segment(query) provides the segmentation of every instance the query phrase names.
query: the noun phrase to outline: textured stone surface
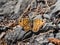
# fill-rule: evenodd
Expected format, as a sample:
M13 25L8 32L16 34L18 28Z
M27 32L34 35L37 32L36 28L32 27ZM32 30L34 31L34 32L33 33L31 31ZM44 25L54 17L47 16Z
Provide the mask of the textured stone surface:
M46 0L5 0L0 0L0 34L1 40L5 39L5 40L8 44L9 45L17 45L18 42L23 42L23 44L21 45L23 45L24 43L28 43L24 45L56 45L48 41L48 38L55 38L60 39L60 0L47 0L47 3ZM38 23L39 23L39 21L36 23L35 23L35 27L33 28L36 28L36 25L38 28L39 27L39 30L37 34L31 31L32 30L31 28L28 32L24 31L24 27L22 27L19 25L18 24L19 16L20 18L22 13L23 14L22 18L26 17L27 15L30 20L32 24L31 25L32 29L33 27L34 20L33 22L33 20L37 19L41 19L46 22L44 23L46 24L42 24L44 25L40 28L39 26L37 26L37 24ZM6 28L6 25L10 24L11 22L8 21L11 20L15 20L16 22L15 21L16 25L12 27L8 27L9 29ZM1 33L5 32L7 34L4 35ZM30 6L29 10L27 7ZM47 31L51 31L50 30L54 32L49 32ZM24 39L26 39L26 42L25 41ZM32 5L31 3L33 1ZM25 27L27 26L25 25L24 25ZM25 9L27 8L27 10ZM0 44L1 45L1 41ZM12 22L13 24L13 21ZM23 25L23 22L22 23ZM1 27L2 26L4 27Z

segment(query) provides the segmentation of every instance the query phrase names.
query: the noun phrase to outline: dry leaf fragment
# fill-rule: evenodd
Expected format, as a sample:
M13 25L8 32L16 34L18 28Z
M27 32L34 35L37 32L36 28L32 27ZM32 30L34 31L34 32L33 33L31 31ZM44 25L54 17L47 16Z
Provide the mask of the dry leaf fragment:
M2 32L0 35L0 40L5 34L5 32Z
M7 45L7 44L3 38L1 41L0 39L0 45Z
M33 27L32 31L34 32L38 32L40 28L44 25L44 21L43 21L40 19L35 19L33 22Z
M60 45L60 40L55 38L50 38L48 39L50 43L51 42L55 44Z
M16 21L15 20L11 20L7 23L6 27L12 27L16 26Z

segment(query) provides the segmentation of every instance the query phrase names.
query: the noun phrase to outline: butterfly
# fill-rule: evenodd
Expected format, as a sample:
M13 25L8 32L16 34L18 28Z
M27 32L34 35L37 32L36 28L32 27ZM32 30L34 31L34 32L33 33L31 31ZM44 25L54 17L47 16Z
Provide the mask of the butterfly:
M30 30L34 32L38 32L40 28L44 25L45 22L43 20L39 19L38 18L31 21L29 18L24 18L26 17L22 18L21 18L18 23L18 24L24 28L24 32L25 30L26 32Z

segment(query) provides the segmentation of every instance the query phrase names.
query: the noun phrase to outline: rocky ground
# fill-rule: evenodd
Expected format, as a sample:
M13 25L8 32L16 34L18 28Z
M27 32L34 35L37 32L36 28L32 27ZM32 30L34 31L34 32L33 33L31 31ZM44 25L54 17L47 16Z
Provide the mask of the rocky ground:
M0 0L0 45L60 45L60 0ZM31 21L29 22L30 21L27 22L26 21L24 25L22 19L23 18L27 18L27 19ZM53 39L52 38L56 39L56 41L49 40L49 38ZM36 21L35 20L35 19L41 19ZM28 26L25 25L27 24ZM31 29L32 28L34 29Z

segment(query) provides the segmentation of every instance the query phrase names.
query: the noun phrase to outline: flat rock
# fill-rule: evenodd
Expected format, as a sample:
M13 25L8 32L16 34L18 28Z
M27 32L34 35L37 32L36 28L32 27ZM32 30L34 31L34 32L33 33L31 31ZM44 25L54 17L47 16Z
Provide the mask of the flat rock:
M47 45L54 45L56 44L50 43Z
M56 38L60 39L60 33L57 33L56 36Z

